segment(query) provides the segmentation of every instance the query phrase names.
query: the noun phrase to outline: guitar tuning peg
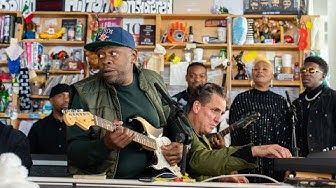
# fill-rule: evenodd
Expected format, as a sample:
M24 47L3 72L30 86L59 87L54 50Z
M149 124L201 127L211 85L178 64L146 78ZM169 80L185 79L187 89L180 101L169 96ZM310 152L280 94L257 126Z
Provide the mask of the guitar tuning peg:
M67 109L63 109L60 111L64 114L69 112L69 110Z

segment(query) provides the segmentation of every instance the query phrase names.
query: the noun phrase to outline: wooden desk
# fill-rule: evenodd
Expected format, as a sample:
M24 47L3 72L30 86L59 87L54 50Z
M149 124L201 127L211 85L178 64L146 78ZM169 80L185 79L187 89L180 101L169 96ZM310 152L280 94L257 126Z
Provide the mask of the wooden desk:
M146 188L150 187L157 188L211 188L219 187L228 188L238 187L249 188L268 188L272 187L281 188L292 188L294 187L287 184L279 185L249 184L226 183L208 182L197 182L193 183L181 182L143 182L135 180L110 179L102 180L75 179L71 178L65 178L43 177L28 177L28 180L39 184L41 188L47 187L50 188L72 188L77 187L75 188L98 187L113 187L142 188Z

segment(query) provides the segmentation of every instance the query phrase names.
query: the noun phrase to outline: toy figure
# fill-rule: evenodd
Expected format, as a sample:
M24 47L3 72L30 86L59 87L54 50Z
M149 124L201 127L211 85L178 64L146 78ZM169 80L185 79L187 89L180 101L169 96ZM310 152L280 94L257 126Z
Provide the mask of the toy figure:
M264 8L268 7L268 0L260 0L260 4L262 8Z
M272 7L279 7L280 1L281 0L272 0L271 5L272 3Z
M97 54L94 52L89 51L85 50L85 55L87 58L89 64L91 68L96 69L100 68L99 67Z
M291 0L283 0L283 5L284 9L290 8L291 4Z
M237 55L235 56L233 55L234 60L237 62L238 72L236 76L235 75L235 80L248 80L247 71L245 64L242 62L242 58L244 51L242 51Z
M259 6L259 5L258 1L251 1L250 4L251 9L254 10L258 10Z

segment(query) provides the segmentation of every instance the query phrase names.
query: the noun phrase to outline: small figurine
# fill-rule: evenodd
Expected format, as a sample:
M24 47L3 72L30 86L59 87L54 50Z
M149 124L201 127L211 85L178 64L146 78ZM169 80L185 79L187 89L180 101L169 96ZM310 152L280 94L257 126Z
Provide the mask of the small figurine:
M85 56L89 59L87 59L89 64L91 68L96 69L100 68L99 67L98 61L98 57L96 53L94 52L89 51L85 51Z
M260 0L260 4L262 8L264 8L268 7L268 0Z
M244 51L242 51L237 55L235 56L233 55L234 60L237 62L238 72L234 79L237 80L248 80L247 71L245 64L242 62L242 58Z
M274 7L279 7L280 1L281 0L272 0L271 4L273 8Z
M291 0L283 0L283 8L286 9L290 8L291 4Z
M252 10L258 10L259 9L259 5L258 1L251 1L250 6Z

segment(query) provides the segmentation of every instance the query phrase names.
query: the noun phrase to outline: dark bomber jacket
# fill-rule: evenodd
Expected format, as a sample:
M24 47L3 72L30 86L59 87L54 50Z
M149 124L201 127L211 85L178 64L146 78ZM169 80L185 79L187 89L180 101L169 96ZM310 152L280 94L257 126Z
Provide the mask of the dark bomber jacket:
M296 108L298 119L296 126L296 130L297 144L299 149L299 155L305 158L307 154L315 152L320 152L324 149L328 148L331 149L331 147L336 146L336 92L327 86L323 86L322 92L315 100L310 103L310 108L304 111L303 107L307 106L307 102L305 98L307 91L303 92L293 103ZM308 116L308 120L307 123L303 123L304 121L304 116ZM308 112L309 113L304 115L304 112Z

